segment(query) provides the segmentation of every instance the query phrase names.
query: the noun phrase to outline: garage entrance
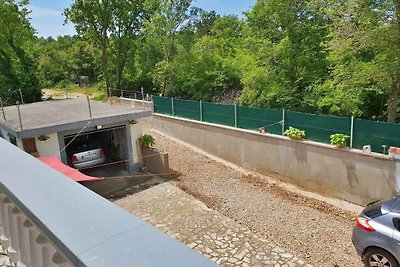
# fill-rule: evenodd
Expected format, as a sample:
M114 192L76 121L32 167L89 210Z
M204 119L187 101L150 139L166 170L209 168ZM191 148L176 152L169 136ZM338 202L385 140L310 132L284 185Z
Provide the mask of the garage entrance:
M69 144L66 150L68 160L68 164L72 165L71 159L73 155L77 153L77 151L84 152L86 147L88 151L89 150L97 149L103 151L100 153L104 153L105 157L105 162L97 167L95 166L91 166L84 169L92 169L99 168L104 164L122 161L128 159L127 146L126 126L119 126L117 127L107 128L103 129L99 129L82 133L75 138L76 134L72 135L68 135L64 137L64 141L65 145Z

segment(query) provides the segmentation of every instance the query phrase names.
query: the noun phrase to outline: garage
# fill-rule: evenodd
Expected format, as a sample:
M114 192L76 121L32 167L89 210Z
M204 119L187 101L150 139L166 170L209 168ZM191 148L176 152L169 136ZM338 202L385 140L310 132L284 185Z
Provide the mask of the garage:
M99 168L106 165L112 165L112 163L124 163L124 161L128 159L127 145L126 126L124 125L110 128L98 129L77 134L72 134L64 136L64 143L66 146L66 152L69 166L83 170Z
M15 106L6 107L4 111L8 114L7 121L0 121L0 131L6 140L13 143L34 157L56 157L65 164L71 164L71 153L81 145L98 149L95 153L104 156L104 162L97 164L94 168L85 170L85 172L98 171L98 175L87 174L90 176L103 177L136 172L140 169L142 163L139 154L138 140L142 135L141 124L136 120L151 116L151 111L140 110L128 105L116 105L94 101L90 101L91 113L89 111L87 101L76 99L68 99L66 100L39 102L20 106L20 118ZM108 164L109 173L104 174L107 168L99 168L103 164ZM109 164L121 161L121 164Z

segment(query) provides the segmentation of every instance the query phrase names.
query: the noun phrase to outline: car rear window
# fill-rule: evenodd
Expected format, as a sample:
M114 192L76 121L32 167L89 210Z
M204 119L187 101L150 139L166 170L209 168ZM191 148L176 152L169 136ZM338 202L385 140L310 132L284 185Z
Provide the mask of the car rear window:
M382 209L381 209L383 202L384 204L386 200L382 200L380 201L374 202L368 205L363 211L364 214L368 217L372 219L378 217L382 215Z
M82 144L84 145L80 145L77 147L73 148L72 153L74 154L83 152L92 150L100 148L97 145L93 144Z

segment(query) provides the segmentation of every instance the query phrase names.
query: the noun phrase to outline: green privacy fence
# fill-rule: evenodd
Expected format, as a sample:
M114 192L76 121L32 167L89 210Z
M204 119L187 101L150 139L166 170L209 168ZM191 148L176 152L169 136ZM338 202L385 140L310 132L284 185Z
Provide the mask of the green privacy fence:
M258 131L259 128L264 127L267 133L282 135L289 126L301 129L306 131L307 139L320 142L330 143L330 135L337 133L346 134L350 136L350 147L361 149L365 145L371 145L372 152L385 153L390 146L395 146L400 147L400 125L391 123L366 120L356 118L320 115L272 109L265 109L232 105L220 104L159 97L153 95L154 112L174 116L246 129Z

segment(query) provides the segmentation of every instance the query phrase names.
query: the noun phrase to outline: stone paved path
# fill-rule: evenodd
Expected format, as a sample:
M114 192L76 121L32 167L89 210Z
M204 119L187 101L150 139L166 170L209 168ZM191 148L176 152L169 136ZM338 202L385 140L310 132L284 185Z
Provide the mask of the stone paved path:
M284 267L299 266L311 266L300 259L274 244L267 239L253 232L248 228L242 226L236 222L216 211L210 209L197 199L171 184L166 182L131 196L126 197L115 202L116 204L156 226L156 227L179 240L185 244L223 266L280 266Z

